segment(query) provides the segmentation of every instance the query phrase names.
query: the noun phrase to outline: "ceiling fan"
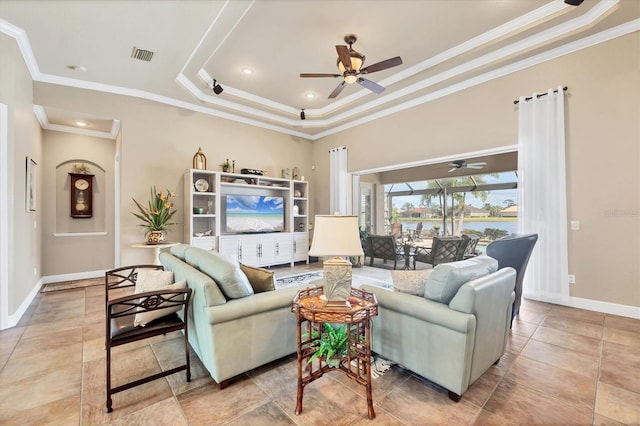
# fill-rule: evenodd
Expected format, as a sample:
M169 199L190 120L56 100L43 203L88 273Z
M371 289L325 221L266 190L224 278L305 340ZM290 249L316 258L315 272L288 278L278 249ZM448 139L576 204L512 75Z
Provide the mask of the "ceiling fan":
M452 172L458 169L466 168L471 169L481 169L488 164L486 162L482 162L468 163L464 160L456 160L449 164L449 165L453 167L448 172Z
M343 81L339 84L329 96L329 99L336 98L341 92L347 84L357 83L366 88L378 94L385 90L384 87L372 81L366 79L360 76L367 74L397 66L402 64L402 60L399 56L382 61L363 68L362 67L366 57L353 49L352 45L356 42L357 38L355 34L346 34L343 40L350 46L340 45L335 45L338 55L337 66L341 74L303 73L299 74L301 78L329 77L343 77Z

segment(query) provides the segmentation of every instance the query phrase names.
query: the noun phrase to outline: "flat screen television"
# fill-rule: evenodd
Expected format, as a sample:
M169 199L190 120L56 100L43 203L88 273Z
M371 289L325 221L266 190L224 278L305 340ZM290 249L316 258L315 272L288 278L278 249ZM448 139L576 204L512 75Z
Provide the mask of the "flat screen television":
M257 233L280 232L284 230L284 197L239 195L226 194L226 233Z

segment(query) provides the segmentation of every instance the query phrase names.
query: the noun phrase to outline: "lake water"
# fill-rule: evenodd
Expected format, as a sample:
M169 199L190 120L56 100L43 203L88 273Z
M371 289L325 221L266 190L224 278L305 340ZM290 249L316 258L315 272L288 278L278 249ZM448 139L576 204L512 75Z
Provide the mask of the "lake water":
M506 231L510 234L517 232L517 221L491 222L466 220L464 222L463 229L473 230L483 232L485 228L489 228L500 229ZM415 230L418 222L406 222L400 221L403 231L411 230ZM423 231L430 229L436 222L423 222ZM441 226L441 222L437 223Z

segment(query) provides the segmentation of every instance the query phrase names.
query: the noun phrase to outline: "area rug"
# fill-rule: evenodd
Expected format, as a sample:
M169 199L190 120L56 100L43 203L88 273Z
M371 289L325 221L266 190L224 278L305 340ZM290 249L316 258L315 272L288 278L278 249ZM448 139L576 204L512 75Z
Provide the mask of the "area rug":
M41 289L39 293L45 293L64 290L76 289L94 286L104 285L104 278L97 278L80 280L76 280L53 283L44 284Z
M278 278L276 280L276 289L289 288L295 286L302 286L308 283L323 278L323 271L317 271L315 272L304 273ZM353 273L352 284L354 288L358 288L362 285L367 284L389 289L392 288L392 284L387 282L371 278L364 275L360 275L356 273Z
M371 357L371 378L376 379L382 377L388 370L396 364L395 362L388 360L376 355ZM357 360L350 361L355 368L356 366Z
M287 276L276 279L276 283L275 285L276 289L290 288L296 286L301 286L315 280L320 279L324 276L322 271L315 271L317 272L304 273Z

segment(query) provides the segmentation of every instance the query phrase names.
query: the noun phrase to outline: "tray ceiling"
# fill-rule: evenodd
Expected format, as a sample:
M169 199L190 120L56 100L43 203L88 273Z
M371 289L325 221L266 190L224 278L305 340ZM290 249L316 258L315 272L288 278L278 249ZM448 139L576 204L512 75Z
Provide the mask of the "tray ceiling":
M34 80L145 98L313 140L406 109L541 62L639 29L640 2L633 0L587 0L579 7L570 6L559 0L495 0L295 1L291 0L175 1L53 1L3 0L0 6L0 30L17 40ZM335 45L344 44L343 37L350 32L358 35L354 49L366 56L365 66L396 56L402 56L403 65L365 76L387 88L379 96L356 84L348 85L336 100L327 98L342 78L299 78L300 73L337 73ZM47 122L72 127L80 119L56 110L48 111L46 104L40 112ZM131 58L134 48L153 52L150 61ZM210 88L213 78L225 90L217 96ZM106 135L113 130L113 124L97 123ZM300 120L300 110L305 109L306 120Z

